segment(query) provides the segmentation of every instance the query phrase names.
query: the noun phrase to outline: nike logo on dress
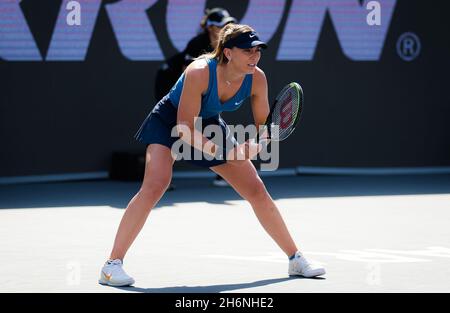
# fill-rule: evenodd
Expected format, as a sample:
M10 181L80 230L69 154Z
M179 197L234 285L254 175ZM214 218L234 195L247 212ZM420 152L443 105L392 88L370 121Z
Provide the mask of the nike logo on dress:
M241 104L243 104L241 103L245 100L243 100L239 102L235 102L235 106L237 106Z

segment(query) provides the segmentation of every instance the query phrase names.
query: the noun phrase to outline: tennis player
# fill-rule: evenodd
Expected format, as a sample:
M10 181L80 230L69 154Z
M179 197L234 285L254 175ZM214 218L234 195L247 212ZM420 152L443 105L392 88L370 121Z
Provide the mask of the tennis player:
M192 149L198 149L211 156L217 156L217 151L224 150L225 159L211 158L190 161L200 166L207 167L222 177L245 199L250 203L259 221L263 227L288 257L288 274L309 277L324 275L325 269L308 262L294 243L276 205L267 191L251 160L260 150L260 146L250 141L240 144L227 131L227 125L220 116L221 111L236 110L246 98L250 97L255 126L263 125L269 113L268 92L267 82L264 72L257 66L261 56L261 49L267 47L266 43L260 40L256 32L248 25L228 24L220 32L217 46L213 52L200 57L190 64L167 95L160 100L144 121L135 136L137 140L147 144L145 173L141 188L129 203L119 226L112 251L101 271L99 283L112 286L125 286L134 284L134 279L123 270L123 260L126 253L142 228L150 212L165 192L171 180L173 164L175 160L171 150L173 144L180 139L189 144ZM202 131L197 129L195 121L200 116L203 120L202 126L217 125L223 132L223 145L219 145L202 135ZM172 127L177 128L179 137L171 137Z
M189 64L196 58L205 53L213 52L217 44L219 32L226 24L238 22L235 18L231 16L227 10L219 7L209 9L205 9L205 14L200 22L200 26L203 31L189 41L185 49L181 52L168 59L156 73L154 93L158 101L166 95L170 90ZM219 187L229 187L228 183L220 177L217 173L213 181L213 185ZM169 184L172 190L175 188L175 184Z

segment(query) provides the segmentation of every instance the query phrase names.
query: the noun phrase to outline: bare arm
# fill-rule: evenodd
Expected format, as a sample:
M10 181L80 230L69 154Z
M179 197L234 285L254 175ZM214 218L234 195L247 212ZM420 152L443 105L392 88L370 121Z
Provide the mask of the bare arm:
M253 76L253 80L251 100L252 111L254 119L255 125L259 131L259 127L264 125L267 118L270 112L270 109L268 99L268 86L266 77L263 71L257 68ZM266 134L264 132L263 138Z
M193 146L197 149L206 153L212 156L215 156L215 152L218 147L208 139L199 131L195 129L195 122L199 115L201 107L201 94L208 88L209 72L207 64L202 60L196 60L186 69L183 88L180 99L177 116L177 129L181 139L187 143Z
M268 100L268 92L267 81L264 72L257 67L253 76L253 80L251 94L251 103L255 126L256 126L259 131L259 127L264 125L270 111ZM231 150L235 159L239 159L238 155L240 155L240 159L253 159L261 151L262 147L261 145L255 143L255 139L251 139L236 147L235 151ZM259 137L263 138L267 136L267 132L263 132Z

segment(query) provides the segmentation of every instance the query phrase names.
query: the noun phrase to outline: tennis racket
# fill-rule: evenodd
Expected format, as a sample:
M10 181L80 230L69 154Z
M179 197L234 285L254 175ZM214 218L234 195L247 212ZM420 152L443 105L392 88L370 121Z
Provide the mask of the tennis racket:
M303 109L304 96L301 86L295 82L291 82L280 91L273 104L264 126L258 134L258 141L262 144L268 144L270 140L283 141L291 135L300 119ZM268 134L260 138L266 131Z

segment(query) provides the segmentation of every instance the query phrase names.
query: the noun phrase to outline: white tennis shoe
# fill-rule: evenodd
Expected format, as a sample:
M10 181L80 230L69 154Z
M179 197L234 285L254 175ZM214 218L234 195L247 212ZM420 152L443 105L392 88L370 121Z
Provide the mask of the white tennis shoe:
M302 276L308 278L324 275L326 272L324 268L313 264L309 263L306 259L300 252L296 252L295 257L291 260L289 262L288 274L292 276Z
M115 287L132 285L135 283L134 279L127 274L122 268L123 264L119 258L114 260L108 260L104 265L101 271L100 276L99 283L103 285L115 286Z

